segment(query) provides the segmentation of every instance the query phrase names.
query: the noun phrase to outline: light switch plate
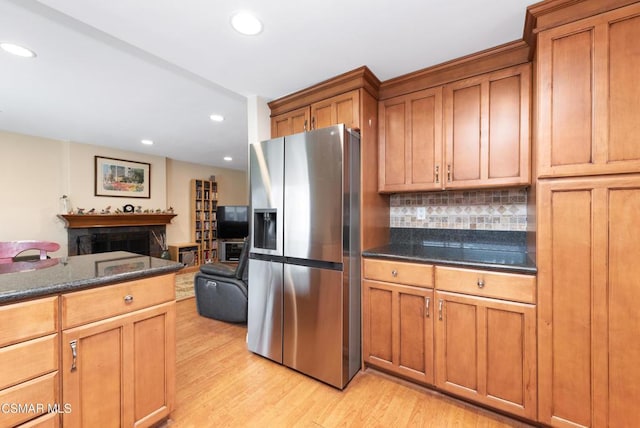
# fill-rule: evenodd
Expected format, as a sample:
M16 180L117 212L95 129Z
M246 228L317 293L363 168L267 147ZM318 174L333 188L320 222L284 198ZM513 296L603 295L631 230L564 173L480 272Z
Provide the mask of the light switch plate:
M424 207L417 207L416 213L417 215L417 219L420 220L424 220L426 217L426 208Z

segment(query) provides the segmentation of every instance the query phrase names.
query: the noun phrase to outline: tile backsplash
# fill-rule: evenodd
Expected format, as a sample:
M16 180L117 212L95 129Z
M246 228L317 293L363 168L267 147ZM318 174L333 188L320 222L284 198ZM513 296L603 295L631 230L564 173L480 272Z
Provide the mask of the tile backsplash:
M466 229L478 230L527 231L527 189L510 189L506 190L453 191L397 194L390 195L390 227L396 228ZM418 217L424 211L424 219Z

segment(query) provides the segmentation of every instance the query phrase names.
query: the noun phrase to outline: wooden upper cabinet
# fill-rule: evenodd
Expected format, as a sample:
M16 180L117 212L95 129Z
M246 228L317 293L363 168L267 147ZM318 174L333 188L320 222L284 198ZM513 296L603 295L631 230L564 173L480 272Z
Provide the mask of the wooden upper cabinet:
M290 135L310 130L311 116L310 108L307 106L292 111L275 116L271 118L271 137L274 138Z
M530 184L530 109L531 73L529 63L505 69L452 83L444 87L444 114L445 158L443 174L446 178L445 188L467 188L524 185Z
M379 103L379 149L380 153L379 178L379 192L435 190L442 189L442 87L437 87L386 100Z
M592 17L540 32L537 45L537 94L538 112L537 123L538 177L568 176L636 172L640 169L640 86L637 82L640 59L640 4L635 4Z
M339 95L311 104L311 129L317 129L337 124L344 123L347 128L360 129L360 123L359 114L360 110L359 101L359 90L352 90L352 91Z

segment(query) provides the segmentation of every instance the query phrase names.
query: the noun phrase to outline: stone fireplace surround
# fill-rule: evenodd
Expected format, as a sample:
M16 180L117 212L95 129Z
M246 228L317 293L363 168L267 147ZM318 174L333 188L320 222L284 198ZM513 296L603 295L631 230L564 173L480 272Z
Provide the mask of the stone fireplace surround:
M129 214L107 215L58 215L66 223L68 234L68 252L69 256L111 251L128 251L160 258L162 249L153 234L166 236L166 226L176 214L162 214Z

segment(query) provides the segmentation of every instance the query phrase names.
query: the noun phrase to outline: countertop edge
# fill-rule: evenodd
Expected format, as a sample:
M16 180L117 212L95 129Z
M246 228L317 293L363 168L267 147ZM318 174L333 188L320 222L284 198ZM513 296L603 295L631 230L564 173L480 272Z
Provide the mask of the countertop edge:
M44 297L91 288L119 283L127 281L173 273L183 269L184 265L179 264L151 268L141 271L128 272L104 277L96 277L88 279L31 288L31 289L11 291L0 294L0 305L10 303L37 298Z
M367 250L362 252L362 257L367 258L373 258L417 263L450 266L464 268L483 269L493 271L531 275L537 275L537 268L518 265L508 265L466 261L462 260L448 260L433 258L414 256L409 256L371 251Z

